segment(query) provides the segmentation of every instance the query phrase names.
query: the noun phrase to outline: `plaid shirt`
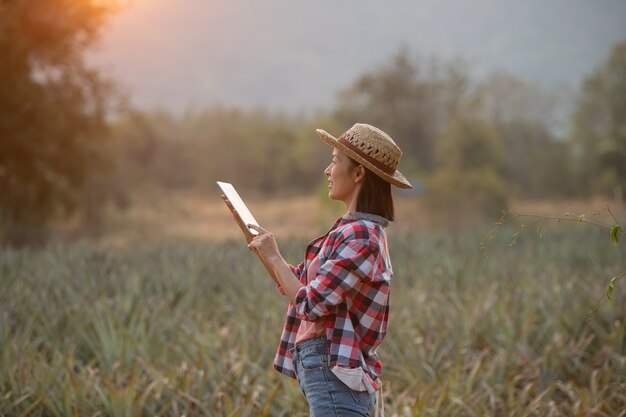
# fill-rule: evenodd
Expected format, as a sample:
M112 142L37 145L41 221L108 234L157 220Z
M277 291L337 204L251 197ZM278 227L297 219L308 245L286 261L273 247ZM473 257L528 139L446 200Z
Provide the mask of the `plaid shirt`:
M389 222L383 217L365 213L351 212L341 217L326 234L314 239L307 247L304 261L297 266L290 266L294 274L303 284L297 293L294 301L289 304L283 331L273 366L283 374L295 378L294 368L290 350L294 345L301 320L315 321L323 316L326 320L326 337L329 342L329 367L362 368L374 380L381 374L382 364L376 352L386 333L389 307L390 282L392 275L392 268L387 249L386 237L383 229ZM308 266L315 257L319 257L320 267L315 278L308 285L306 274ZM284 293L282 288L278 287L279 292Z

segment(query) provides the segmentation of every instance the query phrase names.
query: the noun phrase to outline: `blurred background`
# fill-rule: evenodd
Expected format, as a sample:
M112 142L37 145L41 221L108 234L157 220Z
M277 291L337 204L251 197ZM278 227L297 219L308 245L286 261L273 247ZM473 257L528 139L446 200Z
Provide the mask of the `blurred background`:
M195 0L174 3L163 0L3 0L0 18L0 234L5 245L27 245L53 238L88 237L113 244L172 236L195 238L235 236L237 231L224 226L225 213L215 187L216 179L232 182L250 202L260 221L285 233L310 233L342 210L325 199L323 170L332 151L316 138L316 127L339 135L356 122L367 122L386 130L405 151L399 168L416 186L412 192L397 195L401 221L411 229L464 224L497 217L506 206L554 208L559 214L571 207L584 210L610 203L621 211L626 175L626 2L618 0L493 1L397 1L390 5L357 1L298 3L274 0L224 2ZM308 213L302 221L274 222L277 209L292 219L296 210Z
M299 264L309 240L326 231L345 208L328 198L324 170L333 151L316 136L317 127L339 136L356 122L371 123L389 133L404 151L399 168L414 185L413 190L395 190L396 219L388 233L394 271L388 334L381 348L386 413L393 417L434 416L626 416L626 256L624 242L626 175L626 0L396 0L392 1L184 0L0 0L0 416L308 416L308 409L297 383L274 372L272 364L283 323L286 304L254 255L246 247L214 182L233 182L259 222L275 234L286 261Z

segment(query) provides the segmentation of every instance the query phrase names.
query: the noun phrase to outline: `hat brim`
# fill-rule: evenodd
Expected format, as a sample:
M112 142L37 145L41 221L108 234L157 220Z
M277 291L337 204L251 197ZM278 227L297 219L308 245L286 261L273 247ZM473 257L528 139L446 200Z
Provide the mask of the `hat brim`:
M338 141L338 139L321 129L316 129L317 133L324 142L337 148L364 166L378 176L387 182L400 188L406 189L410 189L413 187L400 171L396 170L393 175L387 174L369 162L360 155Z

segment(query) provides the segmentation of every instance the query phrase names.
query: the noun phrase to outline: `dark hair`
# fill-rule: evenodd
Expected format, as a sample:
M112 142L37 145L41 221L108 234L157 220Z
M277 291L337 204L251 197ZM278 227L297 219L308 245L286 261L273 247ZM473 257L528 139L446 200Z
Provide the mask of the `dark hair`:
M364 167L365 171L364 181L357 198L356 211L378 215L383 217L390 221L394 221L394 205L391 190L391 184L378 176L368 169ZM359 164L351 158L352 169L355 169Z

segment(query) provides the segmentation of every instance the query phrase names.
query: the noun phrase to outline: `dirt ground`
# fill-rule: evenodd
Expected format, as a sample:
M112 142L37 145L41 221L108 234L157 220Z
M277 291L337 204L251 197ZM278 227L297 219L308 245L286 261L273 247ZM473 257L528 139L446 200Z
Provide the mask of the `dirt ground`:
M97 240L105 246L121 246L137 244L144 242L163 242L184 240L199 241L221 241L240 238L241 234L226 206L218 196L206 196L195 193L171 193L166 197L137 199L131 207L123 211L112 209L106 211L104 231ZM278 239L297 238L310 239L326 231L343 211L343 204L313 197L290 197L278 199L244 198L260 225L273 232ZM605 209L608 205L618 218L624 214L623 207L608 199L597 198L585 201L579 200L558 201L536 200L513 200L509 207L519 213L563 217L576 217L584 214L586 219L610 224L610 217ZM445 227L424 209L419 196L399 196L395 198L396 220L390 227L389 234L417 233L424 230L434 230ZM499 219L485 221L486 228Z

